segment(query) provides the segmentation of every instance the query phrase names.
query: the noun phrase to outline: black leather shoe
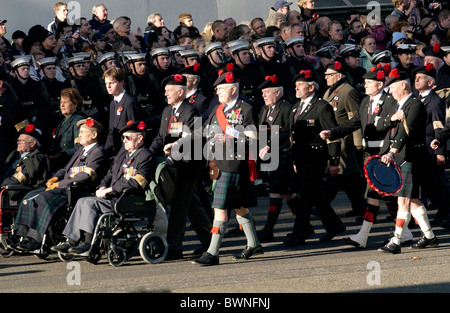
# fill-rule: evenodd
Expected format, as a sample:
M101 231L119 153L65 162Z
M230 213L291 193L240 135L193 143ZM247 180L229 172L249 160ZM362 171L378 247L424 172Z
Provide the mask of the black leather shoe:
M416 249L422 249L426 247L433 247L438 245L438 241L436 236L430 239L428 239L424 236L421 237L418 242L412 245L411 248Z
M193 263L203 266L218 265L219 263L219 256L214 256L207 252L205 252L201 257L193 261L195 262Z
M274 237L272 232L269 232L263 229L257 232L258 241L259 240L261 242L269 242L274 240Z
M263 250L261 245L260 245L256 247L246 247L241 253L234 256L233 255L233 259L237 260L242 259L247 259L254 255L261 254L263 254Z
M387 244L382 247L378 249L378 251L388 253L397 254L401 253L401 246L391 241L390 240Z
M90 244L85 242L84 242L79 245L75 247L72 247L68 249L68 252L72 253L79 254L83 253L89 250L90 248Z
M346 227L344 225L339 231L335 232L328 232L318 240L325 242L331 241L335 236L336 236L341 233L345 232L346 231Z
M348 237L343 240L345 244L353 246L359 248L365 248L358 243L359 242L354 241L349 237Z
M181 250L168 250L168 253L165 259L167 261L178 260L183 259L183 254Z
M32 239L24 243L19 243L21 244L17 247L21 250L28 251L32 251L38 249L41 245L41 243L40 243L34 239Z
M286 246L299 246L304 244L306 239L297 237L292 234L288 234L283 242Z
M66 242L62 242L55 246L53 246L50 248L52 251L59 252L68 252L69 248L73 247L67 240Z

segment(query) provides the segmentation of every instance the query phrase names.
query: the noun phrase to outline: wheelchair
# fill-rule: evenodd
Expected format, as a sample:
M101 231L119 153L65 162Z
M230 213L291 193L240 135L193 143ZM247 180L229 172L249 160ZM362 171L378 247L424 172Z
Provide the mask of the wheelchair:
M157 214L157 204L164 212L165 210L161 202L160 203L148 188L145 192L137 193L134 191L124 191L115 201L113 207L113 211L102 214L97 221L90 248L88 251L80 254L72 254L68 252L57 252L62 261L70 261L77 257L84 257L89 263L96 264L100 261L103 255L107 256L108 261L111 266L117 267L122 265L139 251L141 258L147 263L157 264L163 261L167 255L168 251L168 244L164 234L155 231L155 217Z
M37 249L32 251L21 251L10 248L11 238L14 234L14 225L16 216L21 202L28 192L36 190L29 186L12 185L2 186L0 193L0 256L5 258L10 257L15 253L22 254L34 254L37 258L45 260L52 252L50 247L63 240L62 232L78 199L84 196L92 195L94 189L91 185L85 184L73 184L68 187L68 200L65 208L61 208L55 213L43 238L41 246Z

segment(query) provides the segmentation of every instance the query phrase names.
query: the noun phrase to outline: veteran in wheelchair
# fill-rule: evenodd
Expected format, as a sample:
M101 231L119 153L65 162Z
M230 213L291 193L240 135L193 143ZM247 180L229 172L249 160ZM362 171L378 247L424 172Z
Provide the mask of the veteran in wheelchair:
M41 135L33 124L29 124L27 122L16 125L18 132L17 149L8 155L6 162L0 172L0 184L1 188L0 199L0 251L2 256L11 256L13 252L10 245L18 238L12 234L13 223L18 210L18 206L25 194L34 189L41 187L51 176L50 162L48 156L41 151L40 146Z
M138 203L137 198L146 203L145 191L149 189L149 183L153 182L156 169L156 163L150 151L144 145L146 126L145 122L130 122L119 131L123 142L123 146L116 156L112 165L98 187L94 196L80 198L77 202L64 230L63 234L68 240L52 247L52 250L57 251L60 255L68 258L79 255L88 257L88 261L95 263L102 254L101 249L108 250L108 260L113 253L121 259L116 262L122 264L124 260L130 256L134 250L133 243L139 242L132 222L126 222L126 214L135 211L137 217L141 216L148 217L155 214L155 206L151 207ZM117 210L119 203L126 203L122 207L121 212ZM116 245L118 238L126 241ZM126 240L129 236L134 236L136 240ZM110 222L118 217L119 221ZM103 245L106 241L107 248ZM109 260L112 265L116 264Z
M70 212L71 207L68 201L70 192L75 193L72 187L75 185L83 187L84 194L91 194L102 175L103 169L107 163L104 150L98 141L103 128L101 124L91 118L79 120L76 125L79 129L77 150L64 168L59 169L46 183L46 187L31 191L22 199L15 221L14 234L21 237L22 241L12 244L14 250L25 251L34 251L46 244L46 239L50 239L47 248L51 245L58 243L61 238L61 233ZM48 230L51 237L46 236ZM72 193L71 198L76 196Z

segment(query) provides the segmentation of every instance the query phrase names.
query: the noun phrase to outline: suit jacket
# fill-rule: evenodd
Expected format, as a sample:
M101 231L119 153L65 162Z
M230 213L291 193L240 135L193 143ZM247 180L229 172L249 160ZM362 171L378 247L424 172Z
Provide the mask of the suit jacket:
M201 115L208 109L209 103L209 99L199 90L198 89L195 93L188 98L186 100L196 108L200 114Z
M86 118L86 116L83 112L76 111L68 117L61 121L55 131L54 138L53 149L52 154L55 154L61 151L65 152L70 158L73 155L80 145L76 142L78 135L79 129L76 125L78 121Z
M342 138L350 134L359 129L362 129L363 137L364 139L363 144L366 152L372 155L374 154L378 154L383 146L389 146L390 142L389 141L388 130L379 131L375 128L378 121L388 114L392 115L395 108L396 101L387 93L383 91L382 95L379 99L376 107L370 116L368 114L369 105L370 101L370 97L368 96L364 98L361 104L360 109L352 119L346 121L337 127L331 130L331 135L330 140L335 140L338 138ZM380 146L376 147L376 143L381 141L382 143Z
M445 145L441 145L437 150L433 150L430 146L431 141L436 138L443 129L445 121L445 117L446 113L445 104L442 98L439 97L433 89L429 94L421 99L422 102L425 106L427 113L426 138L426 142L427 148L430 154L436 154L445 155Z
M426 120L426 110L424 104L413 96L410 96L403 105L401 109L404 111L405 117L404 122L396 121L392 123L390 119L393 114L388 114L381 122L377 124L377 129L380 130L389 129L390 133L390 137L391 147L398 149L397 155L406 161L411 162L423 160L427 153L427 150L425 146ZM389 151L389 147L383 147L383 150L379 153L384 154Z
M147 187L151 180L153 180L156 168L152 153L146 147L139 147L126 162L124 162L127 155L128 151L123 148L118 152L111 167L101 182L99 187L112 187L114 192L120 193L127 189L130 190L143 190Z
M86 156L83 156L84 147L80 146L78 150L74 154L71 159L65 167L57 171L53 176L59 178L59 188L65 187L74 182L88 182L86 181L94 182L99 180L102 176L104 167L107 165L107 159L103 147L98 143L88 151Z
M115 100L111 101L109 108L109 131L106 140L105 145L105 149L107 153L114 155L121 149L122 145L122 141L119 132L122 128L126 126L128 121L132 121L135 122L141 120L140 110L139 109L139 105L136 98L125 92L120 102L116 103Z
M314 163L320 160L330 160L330 165L338 165L340 156L340 141L330 142L326 142L320 138L320 131L333 128L338 125L332 108L330 104L322 99L314 96L308 105L296 119L295 114L299 108L301 102L300 101L292 107L290 115L291 150L295 164L310 163Z
M275 134L278 136L279 144L279 149L283 150L287 150L290 146L290 116L292 105L288 102L283 100L279 100L274 106L274 108L269 117L268 115L269 111L269 107L265 105L261 109L259 117L259 125L268 125L267 138L267 145L271 148L271 139L272 133L270 129L273 125L279 126L279 131Z
M253 107L242 99L240 96L233 107L225 112L228 122L234 129L239 131L238 138L233 138L225 143L222 147L222 154L213 155L221 148L216 148L217 143L211 140L206 143L209 147L209 154L208 159L214 159L219 169L224 172L238 173L247 168L249 156L249 141L257 138L256 131L257 115ZM204 124L207 128L206 132L209 138L213 138L213 133L218 134L223 134L224 132L219 126L216 115L216 110L219 105L215 105L212 109L210 114ZM237 110L240 110L239 116L232 117ZM244 151L243 151L237 147L244 147ZM230 145L227 152L226 145ZM254 160L257 156L257 155L253 156ZM253 131L251 130L251 126L253 126Z

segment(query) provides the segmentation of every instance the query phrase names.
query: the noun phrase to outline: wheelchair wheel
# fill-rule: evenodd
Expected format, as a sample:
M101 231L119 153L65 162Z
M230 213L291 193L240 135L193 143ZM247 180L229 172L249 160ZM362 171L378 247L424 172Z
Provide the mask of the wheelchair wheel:
M123 265L124 263L127 259L127 255L126 250L119 246L116 246L115 249L109 249L107 256L110 265L117 267Z
M163 261L167 255L168 251L168 245L167 241L164 237L159 234L152 232L145 235L141 240L139 245L139 249L142 259L148 263L156 264Z
M11 249L7 247L8 241L9 239L2 237L0 241L0 256L4 258L8 258L12 256L14 254L14 250Z
M74 255L67 253L63 253L65 252L58 251L58 255L59 259L63 261L64 262L68 262L74 259Z

